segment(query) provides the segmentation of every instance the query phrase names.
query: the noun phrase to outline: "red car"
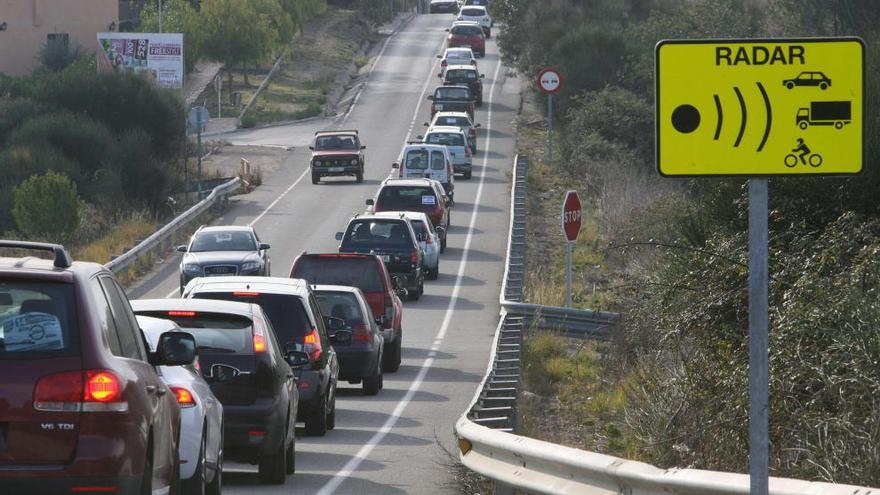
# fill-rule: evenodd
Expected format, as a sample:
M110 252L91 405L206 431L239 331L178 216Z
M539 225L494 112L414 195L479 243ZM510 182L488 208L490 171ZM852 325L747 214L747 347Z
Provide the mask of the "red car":
M359 288L363 292L371 310L380 324L385 341L384 348L383 371L396 372L401 363L402 327L402 303L396 293L384 262L376 255L344 253L311 254L303 253L294 260L290 273L290 278L304 279L310 284L351 286Z
M412 211L425 213L438 231L444 250L446 245L446 236L451 222L450 217L450 201L441 184L433 179L386 179L380 187L374 199L369 199L365 202L372 212L395 211Z
M485 36L482 28L480 24L475 22L462 21L454 23L452 27L448 29L447 44L448 48L457 47L470 47L475 54L479 54L480 57L484 57L486 52L485 43Z
M0 257L0 306L4 307L0 320L0 494L41 493L116 493L135 494L177 491L179 480L178 444L180 435L180 412L176 396L161 380L154 366L177 366L193 363L196 345L190 333L166 332L160 335L156 353L150 353L124 292L108 270L96 263L72 262L66 250L60 245L0 240L0 249L50 251L55 261L23 257Z

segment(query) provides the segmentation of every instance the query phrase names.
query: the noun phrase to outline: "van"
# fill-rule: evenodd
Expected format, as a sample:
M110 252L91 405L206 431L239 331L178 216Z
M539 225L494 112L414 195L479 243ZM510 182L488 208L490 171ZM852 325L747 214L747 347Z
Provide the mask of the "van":
M453 159L447 146L436 144L412 143L403 147L397 162L393 163L392 167L398 170L398 178L405 179L427 178L435 180L441 183L446 194L452 201L454 197L454 178Z

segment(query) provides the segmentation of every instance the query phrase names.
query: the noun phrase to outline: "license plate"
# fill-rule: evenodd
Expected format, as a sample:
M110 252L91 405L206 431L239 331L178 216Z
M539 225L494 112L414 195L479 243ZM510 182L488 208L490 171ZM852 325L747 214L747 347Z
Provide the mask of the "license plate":
M387 263L388 262L390 261L390 256L388 255L381 255L381 257L382 261Z
M342 167L330 167L328 170L331 172L341 172L345 169Z
M438 110L438 111L443 109L443 105L442 104L439 104L435 105L437 110Z

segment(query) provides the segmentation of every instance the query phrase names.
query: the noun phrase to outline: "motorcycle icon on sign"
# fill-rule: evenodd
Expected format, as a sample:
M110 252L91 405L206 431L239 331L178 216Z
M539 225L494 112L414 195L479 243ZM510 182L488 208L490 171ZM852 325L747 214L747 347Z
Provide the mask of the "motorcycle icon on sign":
M803 165L809 165L815 168L821 166L823 162L823 157L817 153L813 153L802 138L798 138L796 148L792 149L792 153L786 155L784 159L785 166L789 168L794 168L799 162Z

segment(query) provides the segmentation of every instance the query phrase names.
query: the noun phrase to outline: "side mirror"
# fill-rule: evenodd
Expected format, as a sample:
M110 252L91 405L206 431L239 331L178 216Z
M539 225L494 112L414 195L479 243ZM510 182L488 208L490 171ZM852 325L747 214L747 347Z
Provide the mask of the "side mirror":
M210 374L206 378L213 380L211 381L222 382L229 381L241 374L241 371L237 368L225 364L215 363L210 368Z
M343 232L336 232L335 237L336 240L339 241L343 240L344 234Z
M419 140L424 140L424 136L422 135L418 135L417 138Z
M352 332L345 330L340 330L331 336L331 343L334 345L344 346L351 345L352 341Z
M259 250L267 250L271 248L270 244L265 243L261 243L259 246Z
M430 123L426 122L424 122L423 125L425 127L430 127Z
M335 333L342 330L346 327L346 322L344 319L335 317L324 317L325 324L331 333Z
M177 246L176 250L179 252L185 253L188 250L186 245L179 245L181 246Z
M310 150L314 151L314 146L311 145L307 148Z
M399 169L400 167L400 163L398 162L393 162L392 165L392 169Z
M443 77L443 73L438 73L437 76L438 78L442 78Z
M375 322L381 327L385 327L386 323L388 322L387 317L383 314L376 318L375 317Z
M368 148L364 145L363 146L362 144L360 149L363 149L361 150Z
M444 30L447 32L450 32L450 29L448 28Z
M434 100L434 96L432 95L428 95L427 98L429 100Z
M436 58L441 59L442 59L442 55L436 55Z
M473 127L476 128L480 128L482 127L480 123L475 124Z
M308 353L298 350L289 350L285 355L285 359L289 366L293 368L297 368L310 364L310 359Z
M486 78L485 77L485 75L484 74L480 74L480 79Z
M375 202L374 201L373 199L367 199L365 202L366 205L369 206L373 206Z
M190 333L176 331L161 333L154 359L156 365L169 366L178 366L191 364L194 360L196 356L196 343L194 338Z
M439 237L442 237L446 230L445 231L445 227L444 227L439 226L435 229Z

